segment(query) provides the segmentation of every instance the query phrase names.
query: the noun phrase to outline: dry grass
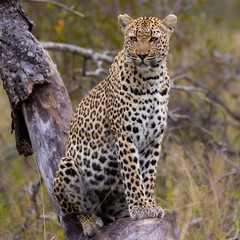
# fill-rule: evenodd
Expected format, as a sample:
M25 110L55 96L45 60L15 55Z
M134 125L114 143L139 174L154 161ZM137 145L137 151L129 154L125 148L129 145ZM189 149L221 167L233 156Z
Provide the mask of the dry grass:
M58 222L55 210L48 196L48 194L43 184L41 185L35 198L32 198L31 189L31 184L39 180L38 174L32 169L36 167L33 159L26 159L18 157L10 160L7 163L1 164L1 177L0 200L0 239L51 239L55 237L54 239L64 239L63 236L62 231Z
M232 238L236 233L236 229L239 229L239 193L240 185L236 175L224 176L233 170L232 165L228 163L227 155L221 154L216 154L212 152L205 152L200 142L190 149L185 149L174 144L168 146L168 153L164 170L160 168L160 172L164 171L163 175L157 178L166 178L167 182L165 190L158 182L158 189L165 193L165 202L161 201L160 193L158 199L168 210L173 209L177 210L179 218L179 223L181 230L181 240L190 239L215 240ZM238 159L231 159L237 163Z
M181 240L190 239L214 240L227 239L234 236L236 229L239 229L239 212L237 212L239 205L239 182L234 175L223 177L232 170L232 165L229 160L237 163L238 159L229 159L224 155L205 151L201 143L197 143L187 149L172 143L168 143L166 151L167 155L160 161L158 179L156 188L157 200L167 210L175 209L178 213L178 220L181 231ZM0 190L0 239L64 239L62 231L57 219L56 213L50 200L43 184L36 195L36 208L29 192L31 182L36 183L39 179L34 158L25 159L21 157L15 157L5 161L1 155ZM5 156L16 150L12 149Z

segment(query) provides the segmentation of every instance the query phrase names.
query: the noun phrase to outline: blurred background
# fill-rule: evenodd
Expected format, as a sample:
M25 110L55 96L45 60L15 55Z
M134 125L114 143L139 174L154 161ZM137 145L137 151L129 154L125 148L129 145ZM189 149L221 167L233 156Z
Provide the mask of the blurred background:
M178 211L178 221L181 231L181 240L188 239L219 240L217 239L238 240L240 235L240 82L240 0L151 0L112 0L77 0L51 1L25 0L22 5L36 25L33 29L33 33L39 41L43 43L56 64L68 90L74 108L87 92L107 75L111 60L122 47L123 37L117 23L117 15L126 13L135 18L142 16L154 16L163 19L170 13L178 15L178 22L171 40L168 63L172 87L170 95L168 130L164 138L163 149L157 178L156 195L158 203L167 211L174 209ZM56 212L41 181L34 158L19 156L15 148L14 134L11 134L11 116L9 102L1 83L0 90L1 97L0 106L1 115L0 124L0 239L64 239ZM97 53L101 54L97 60L93 56ZM71 50L78 45L78 51ZM67 46L58 43L71 44Z

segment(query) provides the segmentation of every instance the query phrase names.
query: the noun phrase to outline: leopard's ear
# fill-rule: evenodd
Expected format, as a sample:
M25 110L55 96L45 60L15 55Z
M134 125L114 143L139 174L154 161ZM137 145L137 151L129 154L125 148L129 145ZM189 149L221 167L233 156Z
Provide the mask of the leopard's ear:
M171 35L173 33L175 25L176 25L177 21L177 17L175 15L171 14L167 16L162 22L163 25L169 33Z
M134 21L129 15L125 14L123 15L119 15L118 18L118 22L120 26L123 33L125 33L128 28L130 27L132 22Z

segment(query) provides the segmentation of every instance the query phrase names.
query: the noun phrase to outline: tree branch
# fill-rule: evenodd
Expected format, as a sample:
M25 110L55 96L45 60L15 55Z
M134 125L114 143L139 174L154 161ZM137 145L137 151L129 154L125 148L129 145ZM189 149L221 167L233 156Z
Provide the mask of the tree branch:
M91 240L104 240L108 239L115 240L115 239L122 240L138 240L142 239L161 240L179 240L179 229L176 222L176 217L177 215L175 211L166 214L166 216L162 219L155 218L149 219L139 220L135 221L129 218L125 219L121 219L111 224L104 228L94 236Z
M51 42L41 42L41 44L44 48L48 50L59 51L66 51L71 53L80 55L88 59L90 59L94 61L94 62L98 62L100 60L107 63L112 63L113 59L113 58L105 54L101 54L93 51L94 50L84 48L70 44L59 43Z
M67 11L80 17L85 17L84 14L80 13L79 11L75 11L74 8L74 6L68 7L67 6L55 1L47 0L22 0L25 2L31 2L42 3L46 3L54 5Z

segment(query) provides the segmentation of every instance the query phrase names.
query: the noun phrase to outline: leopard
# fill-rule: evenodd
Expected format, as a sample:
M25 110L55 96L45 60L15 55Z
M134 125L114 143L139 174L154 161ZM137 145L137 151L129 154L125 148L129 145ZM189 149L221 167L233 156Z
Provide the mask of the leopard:
M104 226L103 217L107 216L114 221L121 218L128 217L134 220L139 220L147 218L163 218L164 210L156 204L154 192L158 162L160 157L163 137L166 130L170 84L170 79L167 67L167 59L169 48L169 41L177 22L177 17L171 13L163 21L156 17L141 17L134 19L126 14L118 15L118 21L124 37L123 48L114 59L109 69L109 75L85 95L77 107L69 125L67 136L65 156L59 162L53 184L54 194L59 203L61 209L64 214L75 214L83 229L85 237L91 237Z

